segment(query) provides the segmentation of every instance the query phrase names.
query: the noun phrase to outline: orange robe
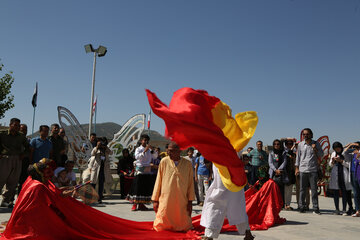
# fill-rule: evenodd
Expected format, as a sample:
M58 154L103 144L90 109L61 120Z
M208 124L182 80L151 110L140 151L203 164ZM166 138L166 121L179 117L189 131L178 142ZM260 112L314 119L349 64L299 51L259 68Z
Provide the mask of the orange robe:
M152 201L159 201L159 206L153 226L156 231L168 230L175 231L186 231L192 228L192 220L188 213L187 208L188 202L195 199L193 176L193 171L191 162L183 158L182 157L177 166L175 164L169 157L165 157L161 161L159 165L157 177L152 197Z

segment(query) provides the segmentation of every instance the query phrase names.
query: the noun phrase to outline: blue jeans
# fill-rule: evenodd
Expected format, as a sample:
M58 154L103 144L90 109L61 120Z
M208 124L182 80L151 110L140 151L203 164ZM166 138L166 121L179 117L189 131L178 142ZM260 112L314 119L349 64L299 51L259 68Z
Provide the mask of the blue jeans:
M359 211L360 209L359 210L360 204L360 185L358 181L355 177L355 173L353 172L351 172L351 181L353 189L354 198L355 208L356 211Z

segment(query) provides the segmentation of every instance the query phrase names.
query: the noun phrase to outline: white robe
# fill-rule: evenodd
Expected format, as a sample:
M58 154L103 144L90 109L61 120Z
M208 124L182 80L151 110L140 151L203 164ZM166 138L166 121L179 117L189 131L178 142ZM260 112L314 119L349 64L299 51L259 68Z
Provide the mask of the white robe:
M246 211L244 190L243 189L237 192L232 192L225 188L222 182L217 168L213 165L214 180L206 193L206 196L203 208L202 213L200 224L206 228L215 230L220 231L223 225L224 218L227 217L230 225L236 225L240 234L245 234L245 230L249 229L248 218Z

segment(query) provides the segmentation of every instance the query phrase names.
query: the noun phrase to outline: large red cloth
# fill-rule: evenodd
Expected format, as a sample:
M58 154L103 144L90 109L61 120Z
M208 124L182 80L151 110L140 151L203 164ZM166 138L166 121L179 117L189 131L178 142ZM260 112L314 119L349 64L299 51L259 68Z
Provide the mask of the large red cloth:
M119 218L106 214L84 204L71 197L64 198L60 196L60 190L55 187L51 182L44 184L29 177L24 184L5 230L0 239L35 239L39 240L66 239L74 239L78 240L83 239L199 239L198 235L193 230L186 233L165 231L159 232L152 230L153 226L153 222L137 222Z
M44 184L30 178L24 184L4 233L0 236L0 240L11 239L19 240L24 239L51 240L56 239L156 239L199 239L199 235L203 234L204 229L200 224L201 214L192 218L194 229L186 233L165 231L157 232L152 229L154 222L139 222L118 218L99 211L88 206L70 197L64 198L60 196L60 190L55 187L52 183ZM282 203L279 189L273 180L268 180L258 192L251 188L245 192L246 202L246 210L249 218L249 222L251 230L265 230L277 224L282 224L287 220L280 218L279 213L281 210ZM226 219L221 232L236 231L236 227L229 225Z
M246 211L248 215L248 219L251 230L266 230L271 227L277 224L283 224L286 220L285 218L281 218L279 214L282 208L282 202L280 190L274 181L270 179L257 191L253 188L251 188L245 192L246 207ZM202 234L205 228L200 225L201 214L192 218L193 220L193 225L198 234ZM237 231L236 226L230 225L227 219L225 219L221 232L226 232Z
M246 177L243 162L240 161L234 148L231 144L228 138L224 135L222 131L213 121L212 109L220 102L220 99L209 95L205 90L195 90L191 88L181 88L174 93L168 108L153 92L146 90L149 103L154 113L165 121L166 126L165 135L178 144L183 149L193 146L207 159L213 162L227 167L231 176L232 182L238 186L242 186L246 184Z

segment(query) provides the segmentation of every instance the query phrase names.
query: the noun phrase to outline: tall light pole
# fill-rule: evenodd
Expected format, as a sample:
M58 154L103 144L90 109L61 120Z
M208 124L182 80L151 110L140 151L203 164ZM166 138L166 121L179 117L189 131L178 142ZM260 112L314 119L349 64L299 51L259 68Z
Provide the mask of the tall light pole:
M107 52L107 48L101 45L96 49L95 50L91 44L88 44L84 46L85 48L86 53L88 53L93 52L94 54L93 70L92 79L91 99L90 106L90 117L89 124L88 137L90 138L92 127L93 109L94 94L95 82L96 63L96 57L104 57Z

